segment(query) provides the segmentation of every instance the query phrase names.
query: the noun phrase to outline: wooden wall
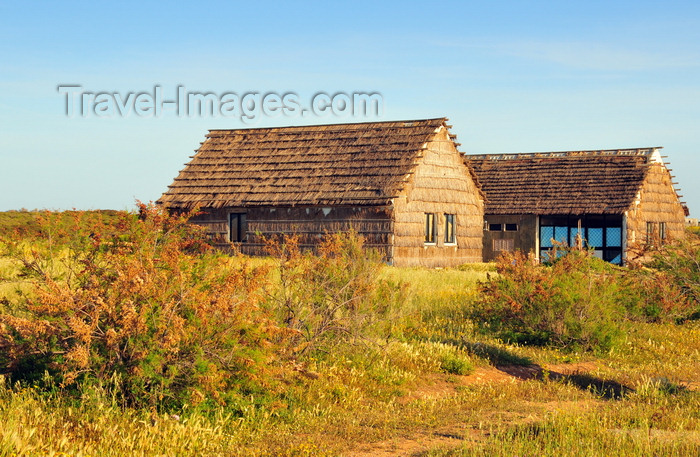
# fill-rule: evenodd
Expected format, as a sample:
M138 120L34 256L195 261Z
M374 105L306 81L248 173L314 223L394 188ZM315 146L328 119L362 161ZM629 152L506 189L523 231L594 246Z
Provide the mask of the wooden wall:
M431 267L453 266L470 262L481 262L482 256L483 199L453 142L443 127L432 140L425 145L422 157L404 192L394 202L395 237L394 242L394 264L401 266L421 265ZM437 217L437 243L433 245L425 245L425 213L434 213ZM445 214L456 214L456 245L444 245Z
M199 214L191 218L190 221L191 222L204 227L207 233L210 237L214 245L221 248L229 248L228 237L228 215L230 211L227 209L215 209L207 208L201 210Z
M494 240L512 240L513 250L519 250L526 254L536 251L537 229L537 216L531 215L485 215L485 224L517 224L517 231L497 231L483 230L483 261L487 262L495 260L501 253L494 250Z
M365 238L365 245L382 251L387 260L391 262L392 222L390 208L382 207L259 207L254 208L235 208L209 209L191 221L205 227L214 240L216 246L223 249L230 249L229 236L229 213L246 213L247 237L245 241L235 244L241 252L248 255L265 255L263 237L271 238L280 234L299 235L302 248L313 249L326 233L346 232L353 229Z

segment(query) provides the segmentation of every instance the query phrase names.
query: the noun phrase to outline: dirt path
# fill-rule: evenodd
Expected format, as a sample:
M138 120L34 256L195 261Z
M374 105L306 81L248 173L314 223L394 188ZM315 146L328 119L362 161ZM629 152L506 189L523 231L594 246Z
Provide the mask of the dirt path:
M425 384L399 400L406 403L421 399L437 399L456 394L461 386L491 383L515 382L542 377L544 370L557 376L583 376L597 369L593 363L535 366L504 365L495 367L479 367L471 375L458 377L457 382L452 379L448 382L444 376L436 375L425 379ZM486 431L477 430L463 423L453 423L434 430L415 431L411 436L401 436L379 442L363 444L344 454L345 457L377 457L414 456L428 450L437 448L452 449L463 446L466 441L477 442L485 439L487 435ZM577 407L569 402L561 402L556 404L546 402L539 405L543 412L558 407ZM513 422L523 422L527 419L513 417Z
M539 417L554 410L585 410L606 399L619 398L632 389L612 380L600 378L596 375L597 367L592 361L572 364L552 364L523 366L519 365L504 365L479 367L469 376L449 377L437 374L423 379L423 383L404 397L398 400L403 403L424 399L439 399L454 395L464 386L483 384L520 382L532 379L565 379L583 390L596 390L602 398L585 402L578 401L526 402L532 414L520 414L516 412L487 412L486 414L498 414L500 421L513 425L534 422ZM415 456L431 449L457 449L471 442L475 444L488 438L488 431L478 429L473 425L456 420L433 430L411 430L402 435L383 441L357 445L355 449L345 453L343 457L364 457ZM653 434L658 438L678 439L678 435L661 430L654 430ZM688 432L685 439L700 442L700 435L696 432ZM616 432L633 434L638 431L631 429ZM687 385L687 389L696 390L698 385ZM638 432L653 433L645 429Z

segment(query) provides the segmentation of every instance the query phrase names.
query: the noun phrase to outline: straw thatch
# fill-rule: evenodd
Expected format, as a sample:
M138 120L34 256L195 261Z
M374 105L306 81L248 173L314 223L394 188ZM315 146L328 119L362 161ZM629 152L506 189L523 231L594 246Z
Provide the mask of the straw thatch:
M648 160L657 148L586 151L465 156L477 175L487 199L485 213L490 214L621 214L629 208L635 200L650 169Z
M446 129L442 129L435 134L431 141L427 142L420 161L402 194L394 200L394 253L396 258L404 259L405 264L432 266L453 265L469 262L481 261L483 210L483 197L472 171L465 163ZM426 213L434 213L440 232L445 226L446 214L455 214L456 226L456 245L445 244L443 236L439 236L435 246L426 246L424 242Z
M659 224L665 224L666 236L670 238L682 238L685 233L685 217L687 213L687 208L679 202L677 194L672 186L671 176L667 169L661 164L656 163L649 166L644 180L640 187L637 197L627 212L627 238L629 243L644 242L646 237L647 223L652 222L653 236L659 236Z
M680 201L668 168L664 163L657 148L514 154L478 155L465 156L465 161L472 166L486 196L485 214L489 223L517 223L520 228L515 233L484 232L484 258L489 260L496 255L486 249L495 240L513 237L515 248L527 251L536 249L536 216L572 216L580 221L591 215L608 215L606 220L615 220L615 214L620 222L613 223L626 228L622 245L627 248L640 241L644 242L649 227L658 233L663 231L667 238L678 238L684 236L683 222L687 209Z
M158 202L175 211L199 207L205 211L193 221L205 226L222 248L228 245L231 235L228 220L230 213L246 213L247 236L237 247L247 254L262 254L262 237L277 233L293 233L299 235L305 247L313 248L323 234L354 229L366 238L368 245L381 249L388 260L398 265L448 266L481 259L481 226L483 218L483 195L478 188L473 170L464 163L445 118L423 120L210 131L205 141ZM446 230L445 214L455 216L456 243L444 243L442 238L430 246L424 243L426 213L435 214L440 230Z
M447 123L445 118L404 122L386 122L210 131L206 140L158 202L169 208L252 206L386 205L399 194L413 169L425 143L432 137L437 129Z

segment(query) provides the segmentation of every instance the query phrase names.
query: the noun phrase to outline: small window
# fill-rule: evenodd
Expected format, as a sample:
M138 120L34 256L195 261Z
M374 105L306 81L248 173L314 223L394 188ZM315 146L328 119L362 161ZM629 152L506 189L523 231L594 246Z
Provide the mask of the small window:
M229 218L229 240L232 242L245 242L247 238L247 226L246 213L230 213Z
M493 252L499 252L507 251L509 252L514 250L514 239L493 239Z
M434 213L426 213L425 234L425 243L433 244L436 243L437 232L437 228L436 224L435 215Z
M452 244L456 243L455 224L455 214L445 214L445 233L444 242L447 244Z
M652 222L647 222L646 225L646 243L652 243L654 238L655 232L655 224Z
M518 229L518 225L514 223L506 223L505 226L505 231L517 231Z
M489 231L502 231L503 229L503 224L498 224L492 223L490 224L489 225Z
M659 238L662 242L663 241L666 239L666 223L664 222L660 222L659 225Z

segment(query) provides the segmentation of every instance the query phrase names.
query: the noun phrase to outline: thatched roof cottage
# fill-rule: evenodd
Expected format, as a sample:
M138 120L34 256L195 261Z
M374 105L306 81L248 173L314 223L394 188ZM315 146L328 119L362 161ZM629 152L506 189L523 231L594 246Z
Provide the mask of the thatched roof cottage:
M202 145L158 202L171 210L186 210L198 207L204 212L193 221L206 227L221 247L234 243L243 253L255 255L264 253L262 237L281 233L298 235L304 247L313 248L323 234L353 229L365 237L367 245L382 250L387 260L396 265L448 266L482 260L483 195L475 182L473 173L458 150L446 118L424 120L210 131Z
M668 239L683 236L687 210L674 187L669 170L664 163L658 146L653 148L517 154L469 155L465 159L473 168L486 196L483 257L485 261L493 260L500 252L517 249L527 252L533 251L543 260L555 241L574 246L578 237L600 257L609 262L623 264L631 244L655 241L663 242Z

